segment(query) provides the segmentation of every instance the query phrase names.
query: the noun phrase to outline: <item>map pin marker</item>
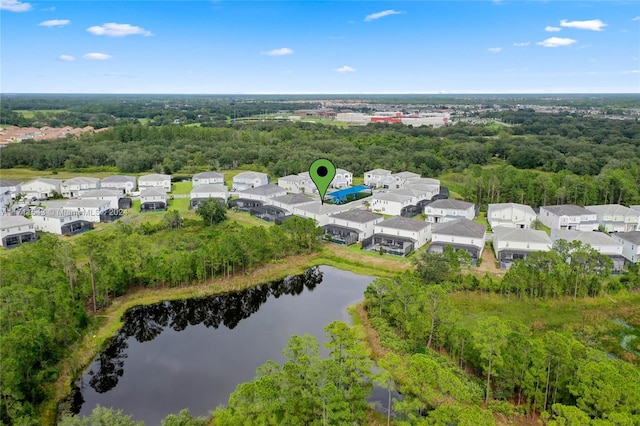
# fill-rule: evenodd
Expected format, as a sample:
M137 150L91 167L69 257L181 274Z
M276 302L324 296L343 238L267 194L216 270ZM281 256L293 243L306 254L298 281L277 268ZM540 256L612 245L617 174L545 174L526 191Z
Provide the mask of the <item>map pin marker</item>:
M331 182L334 178L336 174L336 169L333 163L326 159L318 159L311 164L309 171L310 177L318 189L321 199L322 205L324 202L324 198Z

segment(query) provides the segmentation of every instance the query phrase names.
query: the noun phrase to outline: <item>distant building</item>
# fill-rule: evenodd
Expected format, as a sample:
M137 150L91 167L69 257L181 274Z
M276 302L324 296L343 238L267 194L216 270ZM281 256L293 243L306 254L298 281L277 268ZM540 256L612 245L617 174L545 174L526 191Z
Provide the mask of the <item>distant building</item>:
M233 177L232 190L235 191L241 191L266 185L270 182L267 174L265 173L250 171L240 173Z
M286 190L274 184L267 184L249 188L248 188L237 193L240 198L249 199L259 200L265 203L270 199L280 196L286 195Z
M628 262L632 263L636 263L640 262L640 231L633 231L631 232L620 232L611 234L611 238L623 245L622 246L622 253L624 257Z
M312 198L302 194L293 193L295 194L290 194L282 195L274 197L269 200L270 205L281 208L289 214L293 214L296 207L307 204L312 204L318 202L317 198Z
M337 168L335 177L331 180L330 187L337 189L346 188L351 186L353 181L353 174L348 171L343 169Z
M150 174L148 175L140 176L138 179L138 186L141 192L143 188L162 188L167 192L171 192L171 176L164 174Z
M371 187L375 188L384 187L388 188L395 183L395 179L391 177L391 171L384 169L374 169L364 173L364 184Z
M395 189L398 189L402 187L406 184L412 181L417 179L421 179L420 175L416 173L410 172L404 171L406 172L402 172L396 173L391 175L394 180Z
M39 178L22 184L21 190L27 200L41 200L46 199L52 196L54 192L61 193L61 188L62 182L61 180L45 178Z
M88 177L75 177L70 179L64 180L61 185L61 192L64 197L71 198L75 198L79 196L81 192L91 190L99 189L101 185L100 179L96 178Z
M462 217L472 221L476 215L476 209L474 204L469 202L457 200L445 199L440 199L434 201L426 206L424 212L426 216L426 221L430 223L440 223L452 221Z
M492 228L502 227L507 228L514 228L529 229L537 217L533 209L527 205L512 203L488 204L487 220Z
M2 246L6 248L12 248L20 246L23 243L36 241L39 238L35 232L35 226L32 220L27 219L22 216L0 216L0 237Z
M278 179L278 186L282 187L289 193L296 194L311 193L310 188L314 185L311 179L307 177L300 175L288 175Z
M640 231L640 211L635 210L618 204L609 204L607 205L595 205L585 206L586 209L597 214L598 225L603 227L605 232L623 232Z
M455 250L466 250L471 256L474 264L476 264L478 259L481 258L485 243L486 235L486 228L484 225L477 223L465 218L460 218L455 220L432 225L432 242L429 248L429 252L443 253L447 245L450 246Z
M200 185L209 185L211 184L224 185L224 176L222 173L214 172L201 172L203 173L198 173L194 175L192 179L193 187L196 187Z
M545 206L541 206L538 216L538 220L551 229L583 231L594 231L598 229L597 214L584 208L575 205L565 204L566 205Z
M109 189L122 191L123 194L130 194L137 189L137 179L133 176L113 175L115 176L111 176L103 178L101 182L101 188L105 189Z
M104 200L109 202L109 208L114 209L119 209L121 206L120 199L124 198L123 194L121 190L115 189L99 189L97 190L85 191L80 194L79 199L84 200Z

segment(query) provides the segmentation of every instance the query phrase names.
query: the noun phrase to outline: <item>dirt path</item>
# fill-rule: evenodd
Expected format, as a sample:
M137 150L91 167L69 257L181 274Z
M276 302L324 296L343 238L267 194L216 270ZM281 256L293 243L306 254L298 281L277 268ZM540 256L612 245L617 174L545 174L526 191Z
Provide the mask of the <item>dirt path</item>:
M486 272L497 277L503 277L507 271L496 267L496 260L495 256L493 252L489 247L485 247L481 256L482 260L481 265L472 269L471 272L484 276Z

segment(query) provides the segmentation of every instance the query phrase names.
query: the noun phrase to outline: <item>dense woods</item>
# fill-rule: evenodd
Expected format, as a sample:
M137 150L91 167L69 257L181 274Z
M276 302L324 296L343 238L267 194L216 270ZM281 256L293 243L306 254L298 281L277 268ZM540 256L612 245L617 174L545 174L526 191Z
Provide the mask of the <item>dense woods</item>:
M1 316L0 321L0 357L2 361L0 421L11 424L37 424L34 406L44 399L46 383L56 379L58 372L56 364L65 354L65 348L82 335L90 320L89 314L103 309L115 297L136 286L160 288L185 285L244 272L262 264L280 260L292 254L309 253L317 247L317 241L307 239L309 219L294 218L287 227L244 227L231 223L204 227L199 223L188 222L181 230L165 230L166 224L134 226L120 223L113 232L87 234L68 242L51 235L44 235L38 243L26 245L9 253L2 260L2 285L0 289Z

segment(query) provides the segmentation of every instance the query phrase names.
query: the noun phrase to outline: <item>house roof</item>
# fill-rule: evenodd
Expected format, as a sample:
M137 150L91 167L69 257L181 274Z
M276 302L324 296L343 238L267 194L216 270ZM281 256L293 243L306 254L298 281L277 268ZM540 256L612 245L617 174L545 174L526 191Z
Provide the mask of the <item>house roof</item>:
M620 243L616 241L608 235L602 232L590 231L557 230L553 229L551 235L554 242L559 239L563 239L569 242L577 240L583 243L593 245L620 245Z
M460 218L455 220L434 225L432 229L432 234L440 234L465 237L481 238L486 234L486 229L484 225L472 221L465 218Z
M208 172L203 172L193 175L193 179L213 179L211 178L218 179L224 179L224 175L221 173L210 171Z
M204 185L199 185L193 188L190 195L196 194L203 193L221 193L219 192L227 193L229 189L225 186L220 184L206 184Z
M336 174L349 174L353 175L352 174L351 172L344 169L338 168L336 170Z
M295 207L295 211L301 211L312 214L321 215L328 215L338 213L349 209L343 205L322 204L319 202L314 203L301 205Z
M614 236L619 238L630 242L634 244L640 245L640 231L632 231L630 232L620 232L613 234Z
M379 169L375 169L368 171L366 171L365 174L381 175L384 176L391 175L391 171L389 170L383 169L377 168Z
M116 190L106 189L102 188L104 189L100 189L84 191L79 194L79 198L94 197L115 197L113 196L121 197L123 192Z
M45 178L37 178L26 183L25 185L28 184L35 182L41 182L46 183L51 185L60 186L62 183L62 181L57 179Z
M521 210L525 212L530 214L535 215L533 208L527 205L515 203L496 203L488 205L488 213L494 210L515 209Z
M557 216L577 216L582 215L595 214L594 213L582 207L576 205L568 204L563 205L541 206L540 208L548 211L552 213Z
M130 182L136 182L136 178L133 176L115 175L113 176L109 176L102 179L103 184L104 183L111 183Z
M609 204L605 205L597 205L585 206L585 208L599 215L613 215L634 216L638 216L640 212L632 210L631 208L617 204Z
M406 185L409 186L419 186L423 185L430 186L436 186L434 185L440 186L441 182L439 180L430 178L424 178L419 178L411 179L411 181Z
M22 216L0 216L0 228L7 228L20 226L29 225L33 224L33 221L26 218Z
M413 197L418 197L427 194L429 191L422 189L414 187L410 187L406 186L400 189L395 189L390 193L400 195L405 195Z
M408 179L420 178L422 177L418 174L412 172L404 171L405 172L400 172L393 174L392 175L392 176L397 178Z
M167 191L162 188L156 187L152 187L150 188L142 188L140 192L140 197L161 196L167 196Z
M387 192L385 193L378 193L373 195L371 199L377 199L385 201L399 202L401 203L406 201L410 201L414 199L414 197L409 195L392 193L393 192Z
M252 171L248 171L246 172L242 172L234 176L233 180L235 181L241 179L263 179L267 177L266 173Z
M429 207L441 209L467 210L476 206L472 203L468 202L459 200L445 199L438 199L429 204Z
M375 225L377 226L387 228L403 230L412 231L417 232L429 227L431 225L425 222L399 216L394 216Z
M302 194L287 194L272 198L272 201L277 202L288 205L294 205L303 203L307 203L314 202L315 200Z
M308 181L308 178L298 175L286 175L288 176L280 177L279 180L281 180L295 182L304 182Z
M0 187L9 187L19 185L23 182L15 180L0 179Z
M96 184L100 182L100 179L91 177L75 177L63 181L63 185L67 186L71 184Z
M493 230L494 240L509 242L538 243L551 245L553 240L543 231L530 229L508 228L502 227L498 227Z
M277 194L282 194L286 193L286 190L274 184L268 184L255 187L251 188L238 192L241 194L249 194L267 196Z
M64 203L63 208L67 209L84 208L92 208L101 207L110 202L107 200L82 199L75 199L73 200L69 200Z
M352 210L333 214L332 213L331 217L358 223L365 223L375 221L383 218L383 216L372 213L368 211L359 209Z
M139 176L138 181L141 182L160 181L167 180L171 180L171 176L170 175L162 174L149 174L147 175Z

